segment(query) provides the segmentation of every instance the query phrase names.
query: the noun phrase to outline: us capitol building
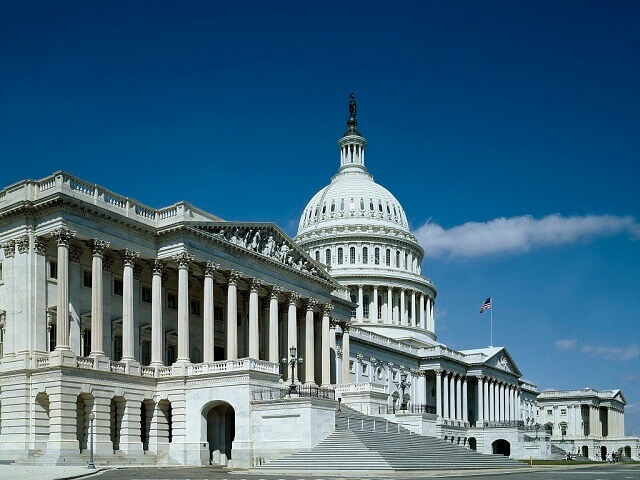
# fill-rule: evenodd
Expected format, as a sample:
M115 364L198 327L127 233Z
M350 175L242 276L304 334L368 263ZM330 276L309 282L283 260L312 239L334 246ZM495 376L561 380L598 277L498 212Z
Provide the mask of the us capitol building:
M538 392L536 386L524 380L516 363L504 346L457 351L437 342L434 308L438 290L420 269L425 253L410 230L405 212L395 196L375 182L365 166L366 139L358 131L355 102L352 95L347 130L338 142L341 165L329 184L314 195L302 213L296 238L292 239L273 223L229 222L183 201L158 210L62 171L39 180L24 180L0 190L0 459L29 464L84 464L93 439L96 463L216 464L266 468L294 464L317 450L356 441L366 445L374 436L403 435L392 442L397 450L411 444L426 455L431 450L451 459L535 458L550 458L566 451L597 460L617 450L628 457L640 458L640 439L624 436L624 397L620 391ZM394 468L390 454L380 451L381 468Z

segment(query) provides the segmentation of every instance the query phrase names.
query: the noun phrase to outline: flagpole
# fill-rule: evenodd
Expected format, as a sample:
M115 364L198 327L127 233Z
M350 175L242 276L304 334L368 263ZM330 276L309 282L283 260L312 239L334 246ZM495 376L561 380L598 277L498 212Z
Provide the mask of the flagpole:
M493 347L493 322L492 318L493 306L493 299L491 295L490 300L490 347Z

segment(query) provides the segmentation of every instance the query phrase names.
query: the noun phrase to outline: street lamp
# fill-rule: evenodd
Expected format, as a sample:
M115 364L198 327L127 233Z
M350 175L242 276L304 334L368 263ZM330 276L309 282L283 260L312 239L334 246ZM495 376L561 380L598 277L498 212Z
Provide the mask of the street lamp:
M290 390L289 394L295 392L296 386L294 381L295 375L295 369L297 365L301 365L304 361L302 357L297 357L297 350L295 346L290 346L290 360L285 357L282 358L282 363L286 365L288 364L291 368L291 382L289 386L289 390Z
M401 399L401 407L400 407L402 411L406 411L407 407L407 401L405 395L405 391L410 387L411 383L406 381L408 376L406 372L402 371L400 375L400 382L396 383L397 387L401 390L402 394Z
M90 424L90 457L88 467L88 469L95 469L94 456L94 425L95 415L92 411L89 416Z

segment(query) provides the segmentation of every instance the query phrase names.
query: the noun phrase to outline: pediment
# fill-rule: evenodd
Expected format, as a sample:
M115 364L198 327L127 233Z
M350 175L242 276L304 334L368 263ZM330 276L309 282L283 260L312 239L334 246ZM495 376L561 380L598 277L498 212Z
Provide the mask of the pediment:
M277 262L284 266L327 282L338 288L342 288L336 280L326 272L324 266L314 260L276 225L272 223L226 222L191 223L190 227L210 235L235 247L243 249Z
M521 376L521 373L512 358L508 352L505 348L501 348L486 360L484 364L488 366L517 376Z

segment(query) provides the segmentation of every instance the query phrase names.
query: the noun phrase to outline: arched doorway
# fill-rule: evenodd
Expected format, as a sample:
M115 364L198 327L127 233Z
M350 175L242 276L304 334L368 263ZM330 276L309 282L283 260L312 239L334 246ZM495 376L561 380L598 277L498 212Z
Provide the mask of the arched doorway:
M492 442L492 453L500 455L509 456L510 454L510 443L504 439L500 439Z
M43 392L36 394L34 412L35 440L38 448L45 449L48 441L50 426L50 411L49 398L47 394Z
M151 426L153 418L153 414L155 407L155 403L151 399L147 399L142 401L140 406L141 410L140 423L141 440L143 447L143 451L149 450L149 442L151 434Z
M600 454L601 460L605 461L607 456L607 450L606 446L602 446L600 450Z
M120 439L122 423L125 409L126 401L122 396L112 397L110 404L110 437L112 442L113 450L118 452Z
M586 458L589 458L589 451L588 446L584 445L583 447L582 445L581 452L582 456Z
M227 465L232 456L232 444L235 437L235 411L231 405L225 402L219 401L214 401L206 405L201 412L205 421L206 437L209 446L210 460L210 464Z
M89 437L90 415L93 408L93 396L87 393L78 395L76 403L77 432L77 441L78 439L80 453L88 449L87 445Z
M628 445L623 448L623 456L629 458L631 458L631 447Z
M475 451L476 449L477 451L477 442L475 438L474 437L470 437L468 440L468 444L470 449Z

